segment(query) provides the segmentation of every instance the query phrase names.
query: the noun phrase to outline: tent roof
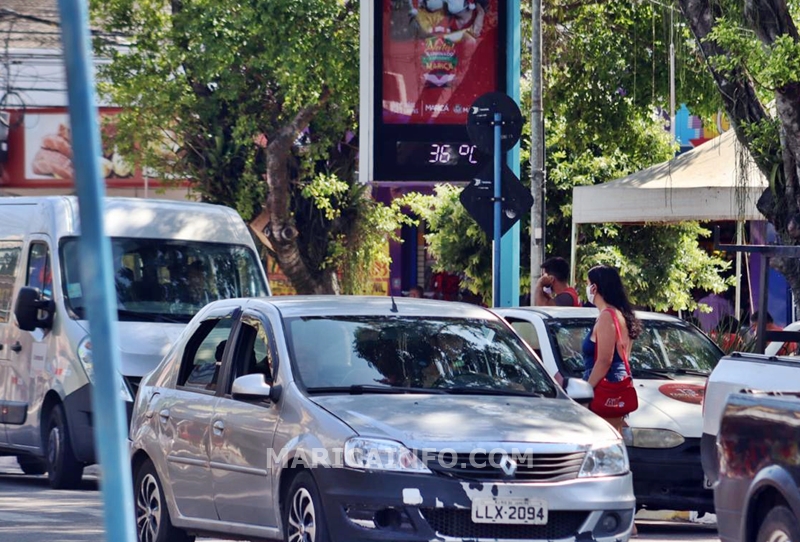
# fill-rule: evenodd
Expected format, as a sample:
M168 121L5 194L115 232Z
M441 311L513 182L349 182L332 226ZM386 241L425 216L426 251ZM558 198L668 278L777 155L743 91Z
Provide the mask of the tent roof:
M614 181L598 185L574 187L573 192L573 223L604 223L677 222L687 220L713 221L724 220L764 220L755 203L769 183L754 164L748 152L742 155L746 160L747 180L743 213L738 208L736 195L738 170L736 149L739 145L732 129L724 134L670 160Z

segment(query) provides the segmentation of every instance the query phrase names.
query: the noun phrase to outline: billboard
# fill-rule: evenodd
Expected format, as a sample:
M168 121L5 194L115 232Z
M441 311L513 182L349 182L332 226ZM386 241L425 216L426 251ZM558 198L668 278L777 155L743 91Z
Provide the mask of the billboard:
M384 0L382 15L382 119L384 124L465 124L470 104L482 94L496 90L498 51L499 50L497 0L477 0L471 3L464 0Z
M362 113L362 127L367 126L372 132L361 141L370 146L371 156L367 157L369 181L379 182L396 181L468 181L489 163L491 158L479 152L467 136L466 123L470 105L484 93L505 90L505 2L501 0L373 0L369 19L372 23L374 47L367 56L362 52L362 63L369 62L370 75L362 78L362 87L370 84L368 123Z

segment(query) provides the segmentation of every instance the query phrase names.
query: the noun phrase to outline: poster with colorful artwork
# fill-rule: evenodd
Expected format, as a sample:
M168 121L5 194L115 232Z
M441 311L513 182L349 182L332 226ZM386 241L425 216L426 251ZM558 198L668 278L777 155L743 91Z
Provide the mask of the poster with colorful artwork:
M385 124L465 124L470 104L480 95L497 90L499 40L498 15L498 0L383 0L382 67L382 119Z

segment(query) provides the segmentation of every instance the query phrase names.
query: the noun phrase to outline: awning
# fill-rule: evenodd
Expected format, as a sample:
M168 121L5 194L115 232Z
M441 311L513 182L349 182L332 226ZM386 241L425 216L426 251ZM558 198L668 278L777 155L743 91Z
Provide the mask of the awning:
M765 220L756 207L756 202L768 185L766 178L757 168L745 148L737 154L738 141L732 129L725 133L671 160L608 183L573 188L573 223L670 223L688 220L711 221L734 220ZM737 203L737 181L739 177L744 186L742 208ZM746 175L741 175L737 162L744 162Z

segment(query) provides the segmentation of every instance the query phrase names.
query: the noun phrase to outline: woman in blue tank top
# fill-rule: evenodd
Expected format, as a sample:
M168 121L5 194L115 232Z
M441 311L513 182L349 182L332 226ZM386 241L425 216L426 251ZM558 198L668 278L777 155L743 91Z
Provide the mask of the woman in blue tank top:
M633 341L641 331L641 324L636 318L617 270L609 266L596 266L589 270L586 291L589 302L594 304L600 311L594 326L583 341L582 350L584 362L584 378L595 388L604 377L613 382L622 380L628 375L621 353L625 352L629 358ZM621 433L623 422L623 417L605 419ZM619 325L619 334L616 332Z

